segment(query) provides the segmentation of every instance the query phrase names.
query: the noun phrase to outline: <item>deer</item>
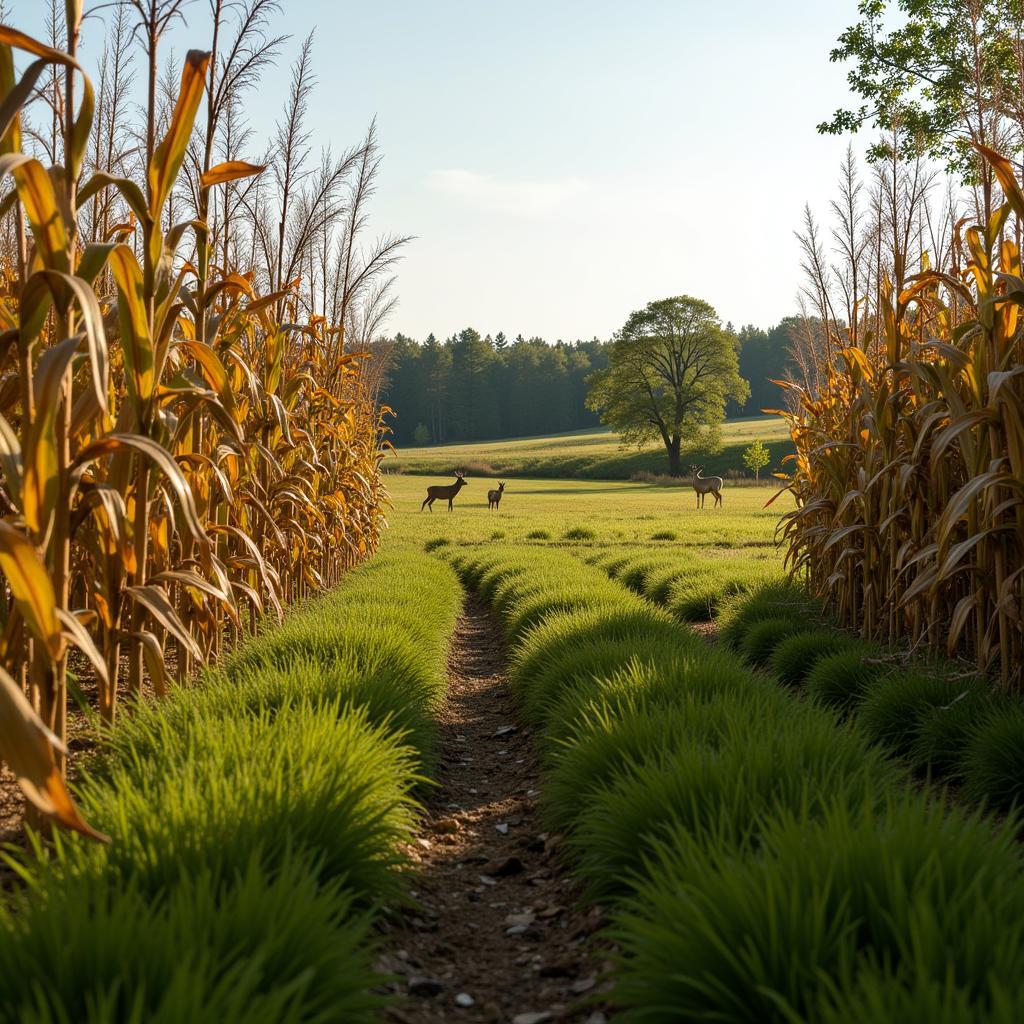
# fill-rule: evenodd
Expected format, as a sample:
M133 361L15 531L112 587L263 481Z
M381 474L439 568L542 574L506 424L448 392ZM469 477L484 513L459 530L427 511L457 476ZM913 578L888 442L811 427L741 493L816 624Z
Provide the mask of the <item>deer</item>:
M703 508L706 495L710 492L714 495L714 507L722 503L721 491L724 486L724 480L717 476L705 478L701 476L702 469L696 466L691 466L692 475L692 485L697 495L697 509Z
M453 511L453 499L467 483L462 472L457 471L455 484L448 485L441 485L427 486L427 496L421 506L421 513L426 506L431 513L433 502L438 499L447 499L449 512Z
M499 505L503 492L505 486L505 482L500 482L498 489L492 489L488 491L488 506L489 510L493 509L498 510Z

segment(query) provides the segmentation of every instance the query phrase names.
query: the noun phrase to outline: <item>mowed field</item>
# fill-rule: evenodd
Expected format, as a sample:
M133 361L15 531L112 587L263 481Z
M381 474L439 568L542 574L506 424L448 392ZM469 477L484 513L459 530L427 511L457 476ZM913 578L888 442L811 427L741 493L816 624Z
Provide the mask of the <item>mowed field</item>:
M429 484L450 482L447 478L397 475L387 479L392 503L386 546L409 543L421 546L488 544L511 546L533 545L649 546L654 549L707 549L710 557L727 550L758 549L767 557L777 558L774 539L780 515L793 506L789 494L781 494L769 509L764 504L776 491L764 487L724 486L722 508L713 509L710 497L704 509L697 509L693 490L658 487L641 483L581 480L510 479L498 512L487 510L487 490L497 487L497 478L467 476L467 484L454 501L454 511L449 514L445 500L435 501L433 512L419 510Z
M622 446L617 435L605 428L549 436L401 449L384 461L385 471L417 474L450 473L458 469L485 474L553 478L628 480L636 474L663 474L668 471L664 449L654 445L639 449ZM709 474L747 473L742 460L743 450L758 438L767 445L771 454L771 462L762 475L781 468L781 461L792 449L784 422L774 415L729 421L722 427L720 448L716 452L695 454L692 458Z

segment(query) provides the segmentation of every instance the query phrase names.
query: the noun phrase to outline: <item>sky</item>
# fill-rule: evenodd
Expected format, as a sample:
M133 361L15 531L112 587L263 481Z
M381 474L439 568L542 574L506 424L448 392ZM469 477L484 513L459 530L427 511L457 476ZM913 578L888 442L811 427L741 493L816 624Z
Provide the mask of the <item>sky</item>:
M847 101L845 70L827 59L837 35L856 19L856 0L720 0L714 3L673 0L516 0L515 4L472 0L373 0L285 0L275 30L292 34L276 67L246 102L252 125L262 139L270 135L287 87L288 65L311 30L318 85L309 113L315 142L339 151L356 142L376 116L385 159L372 209L373 232L415 235L397 272L398 305L389 327L422 340L430 331L442 338L471 324L481 332L568 339L611 336L634 310L669 295L690 294L711 302L724 322L769 326L796 309L800 258L794 235L805 203L825 216L847 140L818 135L814 127ZM176 28L169 43L178 51L206 46L206 0L191 0L188 25ZM41 36L44 0L11 0L14 26ZM82 58L94 60L104 37L101 21L87 22Z

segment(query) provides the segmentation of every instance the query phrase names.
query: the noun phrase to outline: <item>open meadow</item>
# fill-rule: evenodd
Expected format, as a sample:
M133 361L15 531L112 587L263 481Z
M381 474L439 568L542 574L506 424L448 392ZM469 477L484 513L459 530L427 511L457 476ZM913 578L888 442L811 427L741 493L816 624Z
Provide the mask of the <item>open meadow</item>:
M793 506L790 495L782 493L768 510L763 506L777 492L771 488L725 485L722 509L713 509L710 497L706 508L697 510L694 491L681 488L665 488L631 482L509 478L498 511L488 511L487 492L498 486L498 479L467 475L467 485L454 500L454 511L449 514L445 500L435 501L433 512L420 509L429 484L450 482L450 478L395 475L385 478L391 502L385 546L407 543L432 546L490 543L512 546L523 544L574 544L737 549L758 548L768 557L777 557L774 535L780 514Z
M449 473L462 468L469 473L538 477L614 479L627 480L638 474L664 475L667 469L664 449L648 443L639 449L622 445L618 436L607 429L591 429L555 435L470 443L402 448L386 458L383 465L386 472L420 474ZM771 461L762 476L782 468L781 461L793 448L784 421L775 415L728 420L721 426L720 447L710 452L695 452L691 460L703 467L706 475L748 474L742 461L743 450L755 440L761 440L769 450Z

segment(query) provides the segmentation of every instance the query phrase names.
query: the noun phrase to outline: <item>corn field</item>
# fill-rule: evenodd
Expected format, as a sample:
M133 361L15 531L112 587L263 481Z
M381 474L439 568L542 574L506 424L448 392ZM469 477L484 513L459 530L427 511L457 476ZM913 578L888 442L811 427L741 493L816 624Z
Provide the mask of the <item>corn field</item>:
M139 4L139 33L149 58L148 105L139 176L96 168L97 94L75 55L83 14L81 0L67 0L67 48L59 49L0 25L0 174L9 184L1 203L9 238L0 283L0 563L6 582L0 641L0 750L37 812L88 833L64 786L69 670L95 676L101 720L110 725L126 698L151 687L158 698L268 613L327 585L376 548L383 524L379 411L346 340L356 288L387 267L400 240L389 240L363 264L348 262L333 289L315 253L326 250L342 205L338 190L355 174L354 192L371 184L376 158L371 137L303 189L277 174L280 232L271 221L262 164L212 158L238 94L225 86L252 70L253 54L270 55L276 39L225 45L226 25L216 20L212 52L189 51L181 66L180 83L162 108L156 88L157 44L173 4ZM24 108L47 80L62 159L48 166L24 147ZM284 129L301 141L309 44L307 39L286 107ZM267 241L247 254L232 231L231 216ZM358 209L338 245L352 256L354 232L366 214ZM273 3L247 6L250 27ZM322 301L309 298L319 265ZM15 53L31 61L18 78Z
M783 519L782 534L793 569L805 572L814 593L825 596L842 622L890 645L971 660L979 670L998 672L1005 686L1024 683L1024 453L1024 278L1021 265L1020 226L1024 221L1024 196L1009 162L985 146L976 147L997 178L1005 200L980 224L963 217L952 222L948 250L936 266L922 245L918 273L908 273L911 230L928 219L910 188L903 189L902 232L891 230L890 265L879 274L873 303L856 297L842 329L822 315L817 323L828 323L827 352L813 381L786 382L793 403L785 415L797 450L788 484L799 506Z

